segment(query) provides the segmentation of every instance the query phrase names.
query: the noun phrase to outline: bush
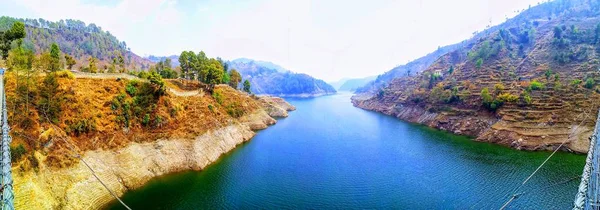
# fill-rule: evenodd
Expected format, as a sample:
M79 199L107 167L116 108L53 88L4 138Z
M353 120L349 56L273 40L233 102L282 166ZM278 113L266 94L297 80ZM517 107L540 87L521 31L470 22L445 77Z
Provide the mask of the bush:
M532 99L529 93L530 92L524 91L521 94L521 98L525 104L530 104L532 103Z
M150 116L149 114L145 114L143 119L142 121L142 125L147 126L150 121Z
M476 68L479 69L481 68L483 63L483 59L481 58L479 58L476 62Z
M208 108L211 112L214 112L215 110L214 111L214 107L211 103L210 105L209 103Z
M13 163L19 160L26 152L26 150L22 144L19 144L19 145L15 147L11 147L10 151L11 153L11 160Z
M133 96L137 93L137 89L136 86L138 85L138 81L136 80L133 80L129 81L125 88L127 93L131 96Z
M231 105L227 106L227 110L226 110L228 114L232 117L236 118L240 117L244 114L243 110L239 109L236 103L236 105Z
M504 102L517 102L519 98L518 96L510 94L511 93L504 93L497 96L497 100Z
M583 81L578 79L574 79L576 80L572 80L571 83L572 86L575 87L579 86Z
M218 104L223 105L223 97L220 93L215 91L212 95L215 100L216 100Z
M589 88L587 89L592 89L594 87L595 83L594 79L590 78L586 79L586 81L584 87Z
M536 80L534 80L530 83L529 88L531 90L540 90L544 88L544 84Z
M55 72L56 76L59 78L63 78L74 79L75 77L73 73L67 70L61 70L63 71L59 71Z
M88 119L78 119L77 122L72 123L68 123L69 125L67 131L69 133L73 133L78 136L82 134L88 133L96 130L96 123L95 119L91 118L86 118Z

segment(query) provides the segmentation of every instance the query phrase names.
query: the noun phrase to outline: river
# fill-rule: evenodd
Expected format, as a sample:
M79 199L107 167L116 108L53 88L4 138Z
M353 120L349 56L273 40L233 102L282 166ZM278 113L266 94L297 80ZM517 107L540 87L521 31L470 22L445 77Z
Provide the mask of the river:
M288 118L280 119L277 124L259 132L252 140L220 158L218 162L199 172L191 171L168 175L154 179L141 188L126 193L122 198L132 209L235 209L244 208L279 209L283 208L318 209L396 208L409 209L498 209L507 201L514 190L550 153L521 151L487 143L475 142L468 138L401 121L389 116L352 107L349 93L308 99L286 99L298 108ZM585 160L585 156L559 152L524 186L518 192L526 193L512 202L509 208L520 209L566 209L572 206L579 180ZM117 202L113 202L107 209L121 209ZM561 184L570 178L575 180Z

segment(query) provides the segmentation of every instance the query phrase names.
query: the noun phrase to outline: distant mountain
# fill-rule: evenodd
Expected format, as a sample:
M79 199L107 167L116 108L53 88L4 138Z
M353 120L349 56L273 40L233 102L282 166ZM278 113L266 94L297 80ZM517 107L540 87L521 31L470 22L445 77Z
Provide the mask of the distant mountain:
M259 61L246 58L239 58L234 60L231 62L240 63L255 63L260 66L270 69L273 69L279 72L285 73L283 72L288 72L290 71L278 65L271 62L265 61Z
M354 91L361 87L365 86L368 83L376 79L376 76L369 76L369 77L353 79L349 79L344 82L337 90L340 91Z
M89 56L93 56L99 60L98 65L101 69L103 65L109 65L118 55L122 55L124 59L126 68L131 69L147 69L152 63L151 61L143 58L130 51L125 42L121 42L113 35L92 23L88 25L81 21L68 19L55 22L49 21L42 19L20 19L3 16L0 19L0 31L4 31L10 28L14 22L19 21L25 23L26 33L27 35L23 43L24 47L38 53L49 51L51 44L56 42L59 46L61 51L74 57L78 61L74 68L76 69L82 66L87 65Z
M244 58L245 59L237 59L229 62L230 69L234 69L238 70L244 79L248 79L251 83L251 89L254 94L264 94L282 96L307 97L333 94L337 92L333 87L322 80L316 79L308 75L299 73L294 73L278 65L268 62L260 61L256 61Z
M171 59L171 67L173 67L173 68L180 65L179 61L179 57L178 55L164 56L158 56L150 55L146 57L145 58L155 63L157 63L161 61L165 61L167 58Z
M343 78L337 81L329 82L327 83L329 84L337 90L347 81L350 79L348 78Z

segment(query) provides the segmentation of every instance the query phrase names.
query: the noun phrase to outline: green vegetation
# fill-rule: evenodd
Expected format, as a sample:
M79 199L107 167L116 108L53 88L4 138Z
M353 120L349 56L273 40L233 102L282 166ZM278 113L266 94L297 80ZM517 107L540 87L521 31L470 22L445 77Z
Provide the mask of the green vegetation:
M241 83L242 78L241 74L235 69L231 69L229 73L229 77L230 79L229 84L232 88L237 89L239 85L240 81Z
M6 60L8 58L11 47L13 42L15 41L19 42L16 44L21 47L22 39L26 37L25 27L23 23L24 22L16 21L12 21L14 22L9 25L13 25L8 30L0 32L0 53L2 57L2 59Z
M540 90L544 88L545 86L544 84L536 80L533 80L530 84L528 88L530 90Z
M592 78L587 78L585 82L584 87L589 89L593 89L593 88L595 85L595 80Z
M476 68L479 69L481 68L483 63L483 59L482 58L478 58L480 59L477 59L476 64Z
M151 67L150 68L150 72L154 72L152 71L158 72L162 78L169 79L174 79L178 77L178 73L173 69L172 68L172 61L170 58L166 58L163 62L163 60L157 62L157 64Z
M87 25L83 21L66 19L55 22L42 19L19 19L8 17L0 17L0 31L6 30L14 24L19 23L19 27L23 29L21 34L10 33L12 38L17 37L24 38L22 42L24 48L39 54L51 48L51 45L55 43L60 47L62 51L72 56L74 60L83 61L87 60L90 56L97 58L99 62L110 64L116 59L120 62L119 55L122 57L122 65L125 67L147 69L150 64L131 52L126 43L118 40L115 36L92 23ZM6 49L10 49L10 46L1 44ZM25 28L28 34L25 36ZM5 54L4 59L9 55Z
M580 85L583 81L578 79L574 79L576 80L572 80L570 84L572 85L570 86L576 87Z
M23 145L24 144L19 144L18 146L14 147L11 146L10 150L11 154L11 161L14 163L21 159L22 156L27 152Z
M69 70L72 70L73 66L76 64L76 60L71 56L66 54L64 56L66 63L67 66Z
M165 93L166 89L164 82L157 72L150 72L148 78L149 82L141 82L136 80L132 80L127 83L125 88L125 92L114 97L111 104L111 108L117 116L116 121L122 123L126 127L136 125L132 123L138 122L143 126L149 126L153 117L156 126L163 122L163 117L157 114L157 104L161 96ZM155 122L161 122L158 124Z
M532 99L528 91L522 91L521 95L520 97L525 104L530 104L532 103Z
M243 91L249 93L251 93L251 85L249 81L247 80L245 80L243 84Z
M52 73L53 72L60 70L62 68L61 65L60 60L61 56L61 52L58 45L55 43L54 42L51 46L50 53L50 64L49 69Z

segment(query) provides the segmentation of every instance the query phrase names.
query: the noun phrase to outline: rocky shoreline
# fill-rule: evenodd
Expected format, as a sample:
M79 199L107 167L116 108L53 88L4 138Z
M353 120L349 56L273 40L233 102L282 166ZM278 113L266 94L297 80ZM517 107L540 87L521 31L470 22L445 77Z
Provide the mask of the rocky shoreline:
M256 130L264 129L276 123L275 117L286 117L288 111L296 109L282 99L271 97L262 97L258 100L264 102L262 108L226 126L211 130L193 139L162 139L152 142L139 143L134 142L127 146L116 150L99 150L87 151L83 154L83 158L95 171L97 176L101 178L105 184L119 196L130 190L141 187L152 178L166 174L189 170L200 170L217 161L219 157L235 148L239 145L250 140L255 134ZM113 198L110 194L95 178L83 163L80 162L72 166L58 169L40 166L39 170L14 173L15 209L99 209L111 202ZM15 167L13 171L19 170ZM41 157L39 153L35 155Z
M378 112L398 118L405 121L424 125L456 134L474 137L475 141L488 142L503 145L520 150L553 150L564 141L568 138L567 143L560 150L576 153L587 153L589 146L589 140L594 128L586 125L572 125L569 129L573 135L569 136L565 135L532 135L524 131L517 131L506 125L513 123L504 120L489 112L466 110L461 113L456 111L452 112L433 112L426 110L422 107L386 102L378 100L374 97L368 97L361 95L352 97L352 104L359 108ZM538 125L540 126L532 129L546 129L550 132L554 127L551 125Z

